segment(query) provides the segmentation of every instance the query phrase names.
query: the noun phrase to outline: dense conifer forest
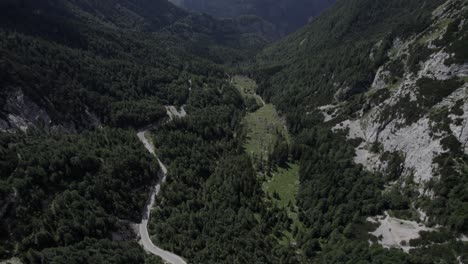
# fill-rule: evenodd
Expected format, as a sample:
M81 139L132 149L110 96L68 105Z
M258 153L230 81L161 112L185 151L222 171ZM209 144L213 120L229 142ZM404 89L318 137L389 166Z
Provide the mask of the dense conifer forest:
M137 140L134 129L160 123L167 119L165 105L180 105L189 103L189 89L199 94L208 86L211 92L197 97L201 106L224 93L218 91L227 75L222 65L241 60L264 43L263 39L241 34L232 23L218 21L203 15L191 15L164 1L1 1L1 40L0 48L2 117L8 117L8 112L18 106L11 102L18 96L28 99L23 104L32 103L48 114L47 122L38 122L26 133L1 133L1 198L0 255L2 259L15 255L30 263L100 262L119 263L136 263L158 261L147 257L135 240L128 223L138 223L151 186L157 181L158 165ZM215 133L222 133L217 126L201 123L197 125L200 131L211 130ZM234 106L241 107L231 94ZM233 134L229 126L223 133ZM221 104L218 108L223 109L228 105ZM209 112L199 114L206 117Z
M144 251L135 232L152 189L159 180L161 166L138 139L137 132L146 129L158 159L168 167L167 181L162 184L149 220L149 233L153 244L181 256L189 263L461 263L468 261L466 236L468 231L468 159L462 131L455 135L451 131L465 123L466 97L454 97L466 90L467 75L462 71L437 79L437 73L423 77L424 62L432 59L450 70L467 64L468 6L461 0L393 0L340 0L301 29L274 43L258 32L247 30L240 20L214 18L209 15L186 11L165 0L0 0L0 260L14 260L24 263L164 263L159 257ZM378 134L395 119L404 120L393 131L418 123L421 119L430 120L430 139L438 142L442 151L433 158L435 176L421 188L414 172L403 174L406 156L402 151L387 151L383 140L374 142L366 150L386 166L384 170L372 169L357 161L357 152L367 139L350 137L353 127L340 128L356 119L372 116L372 108L383 108ZM427 227L399 245L390 247L383 245L383 236L373 235L379 224L370 218L388 213L402 225L408 220ZM402 100L386 104L400 87L418 87L416 95L401 94ZM287 33L304 21L278 25ZM386 72L383 88L375 88L381 72ZM433 58L446 50L449 57L441 63ZM170 109L182 109L183 115L172 115ZM436 12L449 14L438 22ZM301 4L297 4L287 9L295 13ZM420 210L428 216L421 221Z
M289 128L296 138L292 153L301 163L298 203L301 220L308 229L300 239L305 254L319 263L356 263L360 261L367 263L433 263L442 262L455 263L459 254L466 258L467 245L456 238L458 233L465 233L467 227L466 196L462 190L466 190L466 154L462 152L457 139L451 152L441 156L438 162L444 168L441 180L436 184L436 201L420 201L434 216L437 221L450 229L437 234L428 234L421 239L410 242L417 246L423 239L424 248L412 250L409 256L397 250L383 250L379 247L369 246L367 241L372 238L366 235L368 227L367 216L381 214L384 210L403 211L410 209L413 199L419 198L411 188L411 179L407 179L407 188L386 192L388 182L397 180L401 173L401 157L393 153L386 153L390 162L388 174L371 173L353 162L355 149L361 142L346 141L346 135L331 132L330 128L346 118L352 118L357 110L369 103L366 92L373 83L373 78L380 67L389 61L395 38L403 38L427 29L432 22L433 10L445 1L426 1L422 7L420 1L365 1L339 1L311 24L264 50L258 57L254 75L259 83L259 93L272 102L287 116ZM450 83L446 81L438 83L422 79L418 81L426 98L433 98L432 107L461 86L464 81L454 77ZM313 111L314 107L336 102L344 105L337 120L324 124L322 114ZM466 29L458 28L454 34L447 31L442 40L453 34L458 36L449 47L466 63L465 49L455 49L466 42ZM421 47L410 47L409 68L418 67L420 62L428 58L429 54ZM407 116L416 120L428 110L416 108ZM397 68L402 66L395 65L391 72L394 83L401 82ZM464 164L460 172L454 172L454 161ZM367 108L384 101L376 96ZM452 5L460 9L461 1L453 1ZM449 242L436 244L437 238ZM388 113L399 110L391 108ZM459 252L452 255L449 250ZM454 186L455 181L460 188Z

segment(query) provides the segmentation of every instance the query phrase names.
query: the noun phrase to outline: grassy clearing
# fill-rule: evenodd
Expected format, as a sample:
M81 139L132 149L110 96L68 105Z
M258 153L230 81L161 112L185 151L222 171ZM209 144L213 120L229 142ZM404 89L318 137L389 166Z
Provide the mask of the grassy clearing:
M257 104L261 106L265 104L264 103L261 97L256 94L257 85L255 81L249 78L244 76L237 75L232 78L232 84L241 92L242 96L246 99L250 98L254 98L256 100Z
M249 78L244 76L237 75L232 78L232 84L241 90L242 93L243 91L243 95L245 94L254 95L256 91L257 86L255 81Z
M267 191L272 197L274 193L278 194L279 199L274 199L277 205L284 208L291 204L294 205L296 202L296 196L298 191L299 185L299 164L295 163L293 164L289 164L289 168L280 168L273 174L271 178L266 181L263 186L266 193Z
M244 146L248 154L253 157L257 157L266 160L268 156L268 154L272 149L277 138L281 133L289 142L289 137L284 125L277 112L274 106L270 104L267 104L256 111L252 113L247 114L244 120L244 124L247 130L247 139Z
M289 141L289 136L285 127L284 123L277 112L275 108L272 104L264 104L263 100L256 93L257 84L252 79L242 76L234 76L231 83L239 90L245 99L254 98L261 107L255 111L246 115L243 123L247 130L247 138L244 146L247 153L251 156L262 160L266 160L278 136L282 135Z
M247 114L243 121L247 133L244 147L247 153L255 160L260 160L267 161L269 154L272 150L276 141L280 137L284 138L290 144L291 140L283 120L281 118L273 105L264 103L260 96L256 95L256 83L252 80L246 77L240 76L235 76L232 80L232 84L235 85L245 99L254 98L261 107L255 111ZM267 176L260 174L259 181L264 179L263 188L276 206L285 210L292 221L291 227L287 230L283 230L282 236L278 238L280 244L285 245L296 244L293 232L295 229L302 230L303 226L298 217L298 210L296 204L296 198L299 186L299 164L295 163L291 163L285 168L278 168L271 176ZM260 215L256 216L259 222Z
M296 198L299 187L299 164L294 163L292 164L288 164L288 168L278 168L272 175L263 185L264 191L269 194L275 204L279 207L285 209L292 222L290 230L295 230L302 231L303 226L298 217L298 210L296 204ZM284 245L294 244L296 243L293 232L284 229L283 234L284 235L279 242Z

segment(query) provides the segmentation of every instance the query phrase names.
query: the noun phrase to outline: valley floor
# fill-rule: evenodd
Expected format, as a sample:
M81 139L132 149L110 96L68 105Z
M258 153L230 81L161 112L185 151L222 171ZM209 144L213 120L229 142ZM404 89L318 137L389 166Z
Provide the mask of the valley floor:
M271 152L272 152L276 142L281 141L289 145L291 144L291 139L286 126L285 121L279 114L273 104L269 103L265 103L261 96L256 93L256 84L254 80L244 76L235 76L231 81L241 93L246 101L250 98L254 98L258 105L258 109L252 112L247 113L243 121L246 131L246 135L244 147L247 154L251 157L256 168L266 196L266 200L272 203L274 207L277 207L286 212L288 217L292 223L289 227L282 231L278 238L283 246L296 245L295 233L304 227L298 217L298 209L296 205L296 198L299 187L299 164L296 162L292 162L280 167L273 162L269 161Z

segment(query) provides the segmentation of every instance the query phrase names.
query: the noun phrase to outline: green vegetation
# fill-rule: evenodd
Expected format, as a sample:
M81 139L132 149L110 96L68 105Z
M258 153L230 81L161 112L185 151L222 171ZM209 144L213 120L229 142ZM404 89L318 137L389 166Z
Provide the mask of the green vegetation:
M430 184L434 191L436 198L432 201L425 201L424 206L429 214L434 217L433 222L442 224L459 233L466 233L468 229L468 225L466 221L466 201L464 201L465 193L468 182L465 176L468 171L468 156L462 151L460 142L451 135L441 140L444 148L451 151L440 155L433 160L439 167L439 172L441 176L440 181L434 181Z
M63 264L96 263L109 263L114 264L119 263L142 264L140 263L151 264L163 264L163 261L155 257L147 255L136 242L113 242L109 240L96 240L87 238L83 241L70 247L63 247L48 249L44 250L40 255L32 253L28 254L26 259L28 263L40 263Z
M244 121L247 131L247 138L245 148L247 153L256 159L263 160L268 160L268 155L272 150L275 143L278 137L285 137L288 135L285 131L284 125L279 116L274 106L270 104L268 104L255 111L257 112L247 114Z
M232 83L241 93L243 97L246 102L247 107L250 107L249 106L248 102L254 100L255 102L256 108L254 109L248 109L252 112L256 110L260 107L264 105L264 103L261 97L256 94L257 85L256 85L255 81L249 78L244 76L237 75L232 78Z
M419 93L423 96L423 100L424 106L429 107L429 108L440 102L444 98L448 96L458 88L462 86L463 84L457 77L450 79L442 81L435 80L428 78L422 78L418 80L417 84L419 88Z
M264 190L271 196L272 196L277 205L285 209L288 206L296 204L296 196L298 191L299 185L299 164L290 164L285 168L279 168L272 174L271 178L267 180L264 184Z
M318 242L320 238L335 236L329 243L342 243L352 237L352 232L344 230L352 228L353 224L359 224L365 221L365 216L374 215L386 207L380 194L383 188L383 181L381 176L368 173L359 166L353 165L354 147L347 144L343 138L334 134L327 129L314 128L301 133L296 140L297 148L301 157L300 184L298 199L298 205L301 210L299 218L308 229L299 242L304 245L303 249L307 257L312 258L317 254L320 249ZM323 252L318 255L320 259L327 258L335 248L331 244L322 248ZM357 246L356 244L349 241L352 245ZM356 255L348 257L359 257ZM302 166L307 163L307 167Z
M340 105L340 119L353 117L361 109L368 110L390 97L389 89L367 92L378 68L391 60L386 69L391 73L387 81L393 88L401 82L407 68L414 73L433 51L417 41L402 58L389 58L394 43L425 30L431 22L431 13L443 0L384 0L342 0L304 28L264 50L257 56L255 65L245 66L266 41L260 36L244 32L241 21L217 20L204 14L189 14L164 0L79 0L7 0L0 3L0 126L10 126L8 115L19 112L30 114L28 121L36 121L25 105L11 103L19 97L36 105L50 116L51 124L40 124L24 133L0 133L0 259L16 256L26 263L161 263L160 259L148 256L136 242L129 224L141 221L141 211L157 178L158 164L137 139L134 129L159 123L153 137L159 156L168 167L169 174L153 211L149 227L154 243L195 263L454 263L467 260L468 245L456 240L454 234L468 233L466 192L468 169L468 158L456 136L441 135L441 144L446 151L434 159L440 178L432 180L427 187L435 192L432 200L421 198L414 192L412 178L405 181L406 188L386 188L387 184L400 179L403 156L398 152L382 154L382 161L389 164L384 175L367 171L353 161L358 140L351 141L329 129L337 120L324 124L315 107L333 102ZM427 113L435 123L433 131L442 132L451 128L446 117L449 113L463 114L462 101L452 108L430 109L462 84L458 78L441 81L426 78L419 80L416 102L408 94L382 116L382 124L403 116L409 124ZM411 250L411 254L369 243L378 239L368 233L377 227L365 219L387 211L398 217L416 218L415 205L428 213L430 225L443 224L447 230L426 233L408 243L422 247ZM456 55L448 62L461 63L466 61L467 24L456 18L446 23L447 30L442 38L434 41L435 49L445 48ZM186 106L188 116L166 122L165 105ZM248 72L256 81L237 75L227 80L236 71ZM371 150L381 152L381 144L375 143ZM265 12L274 7L262 5ZM244 22L255 19L243 17Z
M118 102L112 103L111 108L111 123L119 127L127 127L131 126L136 127L142 127L149 124L154 124L165 117L166 117L166 111L165 107L160 104L156 101L148 100L143 100L139 101L128 101Z
M398 37L403 38L413 33L423 31L431 22L431 12L445 1L441 0L432 0L422 7L420 1L414 0L383 1L355 0L353 1L339 1L311 24L269 47L257 56L258 64L255 69L257 82L259 86L258 92L268 101L272 102L279 110L288 116L288 123L298 127L302 116L312 107L330 103L333 99L338 90L342 89L341 101L352 96L364 92L370 87L378 67L388 60L387 53L391 48L394 40ZM373 59L369 55L373 49Z
M272 235L278 240L280 245L287 247L291 246L295 247L296 243L295 237L302 227L298 217L296 202L296 198L299 185L299 165L295 163L288 165L289 157L289 146L291 142L290 136L286 129L284 122L279 116L272 104L265 104L253 113L249 113L244 117L243 124L247 131L244 144L245 150L254 162L257 171L258 179L263 181L263 191L266 193L267 201L272 203L271 210L280 212L284 217L282 222L282 226L277 228L272 231ZM255 98L263 104L263 100L255 92L257 87L255 82L247 77L237 76L233 78L233 83L239 90L247 103L249 98Z
M52 252L58 256L71 249L66 248L89 238L99 245L117 246L103 240L110 238L113 232L131 233L123 224L122 220L138 222L151 185L157 178L158 165L145 150L132 131L106 128L97 131L74 134L55 133L51 134L33 133L29 135L0 135L0 152L2 156L0 179L1 190L0 197L9 210L2 212L1 239L0 245L2 258L16 253L34 263L36 259L46 258ZM118 246L133 251L132 256L142 252L138 245L128 242L121 242Z
M299 164L293 163L294 164L289 164L285 167L278 167L266 180L263 184L263 189L271 199L275 206L285 210L288 217L292 220L290 225L287 229L283 231L284 237L283 235L282 245L288 245L296 243L295 236L302 231L303 226L298 217L298 209L296 205L296 199L299 188Z
M461 7L463 10L462 17L458 17L457 19L453 19L448 22L444 36L436 41L435 40L435 44L439 46L446 47L448 52L455 55L445 62L448 66L453 63L462 64L466 62L466 58L468 57L468 53L464 47L468 44L468 36L467 32L468 26L464 23L461 22L468 18L468 14L466 6L461 6L459 1L453 1L448 3L446 8L453 10L459 10Z
M250 158L245 153L242 147L242 138L234 136L241 131L241 122L245 105L238 90L231 86L221 83L222 89L207 87L192 94L187 107L189 115L182 119L171 122L158 129L154 141L158 148L158 154L168 166L168 179L157 202L159 206L153 211L150 227L155 243L166 249L171 250L195 263L297 263L296 256L292 247L280 245L274 235L277 230L283 230L284 222L274 219L287 219L283 212L274 208L270 209L265 201L262 189Z
M51 117L51 124L36 124L39 129L15 134L0 133L0 260L16 256L27 263L161 263L147 256L137 243L128 223L141 221L141 212L151 187L157 179L158 164L146 151L131 129L159 123L166 118L164 106L190 104L193 117L198 116L199 121L191 125L201 138L212 138L226 149L235 149L232 140L225 142L221 139L233 137L235 124L240 120L241 110L233 111L229 104L243 108L242 100L224 79L227 75L225 65L244 61L266 42L256 35L242 33L235 21L219 21L203 14L189 14L164 0L119 1L69 0L26 0L0 2L0 123L10 125L6 120L11 112L29 113L28 105L15 105L10 101L19 93L24 95L24 101L34 103ZM216 152L206 153L210 162L200 163L199 171L210 171L215 164L213 155L223 154L218 145ZM275 243L252 248L268 248L264 251L270 253ZM253 239L262 244L264 237L254 233ZM205 107L208 102L214 102L223 97L213 108ZM221 249L227 251L231 243L236 244L234 238ZM220 127L221 120L233 126ZM203 253L199 253L200 262L204 263ZM255 222L249 221L249 225L255 230ZM236 235L244 232L239 225ZM35 122L34 112L28 121ZM198 246L191 249L198 254Z
M360 109L368 110L389 97L388 91L366 93L370 86L379 67L392 60L386 68L390 73L388 83L394 86L400 83L408 65L410 71L416 72L421 62L426 60L433 51L421 45L409 46L409 54L396 58L395 53L387 55L397 39L405 41L408 36L422 32L432 23L432 11L445 1L426 1L423 7L419 1L354 0L350 1L339 1L311 24L266 49L257 56L257 64L253 67L254 77L259 85L257 92L273 104L287 119L289 130L295 139L290 151L295 159L300 160L300 184L297 199L299 218L303 225L296 239L308 261L314 263L418 263L453 262L453 256L465 256L466 246L455 243L446 246L434 245L412 250L411 256L395 249L387 250L376 244L369 246L368 241L373 239L366 233L376 228L365 221L366 217L388 211L401 216L414 217L411 211L411 200L418 200L416 196L403 190L383 192L387 183L400 178L402 158L399 153L387 153L383 159L390 163L386 175L370 173L354 163L355 145L340 134L331 133L329 125L322 123L323 117L314 110L317 106L340 102L340 120L334 120L330 126L342 120L354 117ZM465 165L464 158L451 151L436 160L443 172L441 180L433 183L429 187L437 192L435 201L417 202L433 219L431 224L444 223L451 228L450 232L465 232L466 214L461 208L466 205L461 191L466 185L460 177L464 172ZM423 80L419 83L422 104L406 96L397 104L385 110L379 121L384 125L396 118L405 118L408 124L416 121L443 98L460 86L460 82L455 79L434 83ZM453 38L454 48L461 44L465 30L451 26L452 22L448 26L459 39ZM444 143L448 149L459 149L452 138L445 138ZM455 251L450 257L440 252L448 247ZM466 59L458 47L456 57ZM459 5L461 1L452 1Z
M124 3L121 9L117 8L119 0L111 0L99 6L95 1L83 0L79 1L55 0L38 1L26 0L18 4L14 1L1 1L0 6L0 50L2 54L0 65L2 89L0 95L2 101L21 87L23 93L48 113L54 124L69 123L78 129L89 126L88 112L96 114L103 123L111 125L139 126L146 122L152 122L161 116L157 105L181 105L187 102L190 86L194 89L199 89L226 75L221 65L243 60L251 53L263 45L252 36L243 36L234 23L217 21L204 15L190 15L162 0L152 1L146 0L133 4ZM142 17L124 17L135 12ZM161 19L149 18L160 13ZM148 111L145 115L141 116L142 111Z
M430 112L429 117L432 122L431 128L434 133L443 134L443 132L447 132L449 133L451 132L450 125L452 121L449 117L450 112L448 108L449 107L440 107L442 108L438 108L434 109Z
M446 32L447 27L453 23L453 19L447 18L449 19L441 19L443 20L437 22L437 24L435 28L431 28L431 31L418 40L418 43L422 45L426 45L430 42L435 40L442 36L442 34Z
M271 168L277 165L283 165L289 160L289 151L288 146L291 141L284 122L277 112L275 108L272 104L265 104L260 96L256 94L257 85L252 79L241 76L235 76L232 82L235 87L240 91L246 105L248 105L249 99L255 99L257 105L261 103L261 107L256 107L254 111L247 113L244 118L243 123L245 130L245 141L244 146L246 151L253 159L256 166L262 171L266 166Z

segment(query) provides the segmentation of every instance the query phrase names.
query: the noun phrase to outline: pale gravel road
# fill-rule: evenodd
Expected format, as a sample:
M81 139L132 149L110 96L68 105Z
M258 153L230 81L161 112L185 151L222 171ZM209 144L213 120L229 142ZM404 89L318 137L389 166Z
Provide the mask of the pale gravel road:
M156 158L158 162L160 167L160 171L158 172L159 180L158 184L155 186L151 192L149 201L147 203L143 213L142 222L138 226L138 232L140 239L139 243L142 245L145 250L149 252L162 258L166 262L172 264L188 264L181 257L171 252L162 249L153 244L150 238L148 231L148 222L150 218L151 209L155 202L155 198L159 193L161 186L161 184L165 182L167 173L167 169L163 163L158 159L155 153L155 149L153 144L145 137L146 130L138 131L137 135L140 140L144 145L147 150Z

